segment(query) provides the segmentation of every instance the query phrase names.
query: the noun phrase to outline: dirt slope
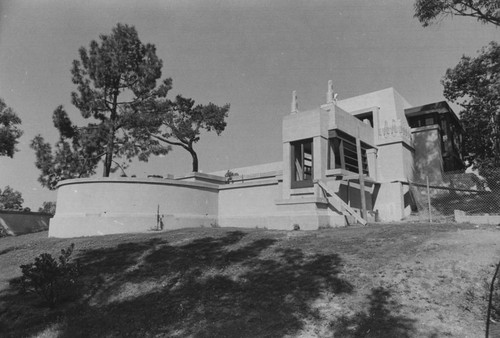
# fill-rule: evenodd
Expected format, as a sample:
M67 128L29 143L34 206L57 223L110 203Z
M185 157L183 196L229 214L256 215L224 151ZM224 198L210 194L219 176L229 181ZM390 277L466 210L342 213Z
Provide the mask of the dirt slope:
M500 257L500 230L491 226L416 223L412 224L382 224L307 232L301 231L286 232L261 229L188 229L169 232L70 239L50 239L43 233L0 239L0 332L7 336L76 337L80 336L207 337L483 337L487 284ZM77 302L61 304L58 309L48 310L32 295L18 295L9 285L9 280L20 275L19 265L27 263L43 251L56 254L71 243L75 243L75 253L82 265L84 286L82 298Z

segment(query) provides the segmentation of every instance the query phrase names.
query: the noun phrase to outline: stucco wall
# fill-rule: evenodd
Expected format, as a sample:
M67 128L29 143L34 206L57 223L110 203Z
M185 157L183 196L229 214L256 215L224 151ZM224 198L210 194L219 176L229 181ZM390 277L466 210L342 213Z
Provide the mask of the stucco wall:
M411 178L412 174L412 166L413 162L412 155L412 150L408 148L401 142L397 143L389 144L379 147L377 157L377 166L378 180L382 182L388 182L396 180L402 180L404 181Z
M242 227L261 227L274 228L269 222L269 218L277 215L278 211L275 201L281 198L281 194L282 184L275 179L268 179L257 183L239 183L222 186L219 192L219 223L221 226Z
M34 212L16 211L4 210L0 210L0 227L3 227L9 234L13 235L17 235L46 230L49 228L49 219L53 216L45 213Z
M392 183L382 183L376 190L373 197L374 201L374 210L378 215L378 221L398 221L411 214L411 211L409 186L401 184L400 182L394 182Z
M369 125L356 118L353 118L353 116L336 106L334 113L332 113L330 117L328 129L330 130L334 129L338 129L346 133L355 137L359 133L360 141L368 145L373 147L375 145L374 140L374 129Z
M319 109L295 113L284 116L282 127L282 138L283 142L291 142L304 139L312 138L319 136L328 137L329 113L322 109L318 108Z
M217 221L218 205L217 186L212 184L197 182L185 182L168 179L133 179L127 178L113 179L103 178L101 179L84 179L63 181L58 185L57 211L55 216L50 223L49 236L60 237L72 237L90 235L99 235L116 233L150 231L157 228L157 210L163 217L164 230L185 227L209 226Z
M380 107L380 114L379 121L382 126L385 120L390 121L394 119L401 119L404 124L407 125L406 119L404 113L404 109L412 107L393 87L365 94L337 101L337 105L344 110L348 112L356 111L362 109L375 106Z
M344 202L348 204L351 208L361 210L362 208L361 195L361 191L360 184L358 180L354 181L336 181L339 182L337 194ZM368 211L372 211L373 207L372 202L372 192L374 188L374 184L370 182L365 182L365 195L366 207Z
M339 216L326 208L326 200L316 204L314 196L310 203L305 204L303 199L297 200L298 204L287 204L281 198L282 184L281 175L269 175L260 179L245 181L236 181L231 184L214 185L201 182L181 181L166 179L84 179L63 181L58 188L58 204L57 213L50 223L49 237L71 237L133 232L144 232L157 230L157 209L162 217L163 230L190 227L210 226L239 227L255 227L292 230L294 224L300 224L302 229L316 229L320 226L344 225L344 220L334 218Z

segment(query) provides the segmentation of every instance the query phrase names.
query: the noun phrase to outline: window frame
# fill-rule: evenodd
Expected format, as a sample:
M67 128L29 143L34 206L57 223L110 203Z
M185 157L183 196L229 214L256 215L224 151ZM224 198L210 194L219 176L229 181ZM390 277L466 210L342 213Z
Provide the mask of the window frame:
M328 156L327 169L329 170L336 169L340 169L359 174L359 165L357 155L356 138L339 130L329 130L328 149ZM363 174L369 175L367 155L367 149L371 148L364 143L360 142L361 147L362 169Z
M314 171L314 162L313 139L309 138L292 142L290 143L291 147L291 188L300 188L313 187ZM305 163L310 161L310 165ZM307 155L306 154L310 156L310 160Z

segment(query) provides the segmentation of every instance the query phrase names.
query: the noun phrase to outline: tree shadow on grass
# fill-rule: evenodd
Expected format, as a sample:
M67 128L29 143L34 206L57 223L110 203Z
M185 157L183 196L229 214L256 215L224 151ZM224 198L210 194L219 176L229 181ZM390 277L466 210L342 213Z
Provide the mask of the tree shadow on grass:
M297 333L302 329L304 320L317 318L319 314L311 304L324 292L349 293L353 289L350 283L339 277L341 260L337 254L321 255L307 255L300 249L281 249L275 239L242 240L246 234L237 230L218 238L208 237L194 240L184 245L171 245L161 240L123 244L112 248L86 251L80 258L83 267L88 296L76 304L66 307L64 314L45 316L45 327L58 322L59 337L87 337L96 336L119 337L128 336L197 337L277 337ZM29 323L19 322L6 326L11 332L36 333L41 331L42 324L31 330L25 328ZM10 316L16 315L8 310Z
M150 241L123 243L111 248L95 249L84 251L77 258L81 266L83 287L81 291L82 299L76 302L68 302L60 304L54 309L47 308L43 300L32 294L19 294L15 286L17 278L12 279L10 288L0 291L0 336L13 337L34 336L47 327L59 323L68 315L74 312L76 308L81 307L81 303L85 303L88 298L92 297L110 276L121 276L126 269L135 264L138 258L147 250L157 243L163 243L161 239L157 238Z
M340 337L353 338L369 337L378 338L404 338L411 337L415 330L414 326L415 320L398 314L400 306L398 303L391 299L391 292L382 287L374 288L368 297L369 301L369 307L367 312L361 311L351 317L343 316L331 325L335 330L335 334Z

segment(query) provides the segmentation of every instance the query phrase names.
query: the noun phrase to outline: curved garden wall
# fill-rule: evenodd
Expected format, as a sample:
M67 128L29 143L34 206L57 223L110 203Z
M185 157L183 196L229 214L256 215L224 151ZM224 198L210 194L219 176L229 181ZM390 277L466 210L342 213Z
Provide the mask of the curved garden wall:
M187 227L209 226L217 222L218 206L218 185L209 183L181 181L170 179L150 178L146 179L126 178L99 178L95 179L76 179L61 181L58 186L57 205L56 215L50 220L49 236L58 237L68 237L101 235L117 233L153 231L163 229L173 229ZM160 215L161 222L157 221Z

